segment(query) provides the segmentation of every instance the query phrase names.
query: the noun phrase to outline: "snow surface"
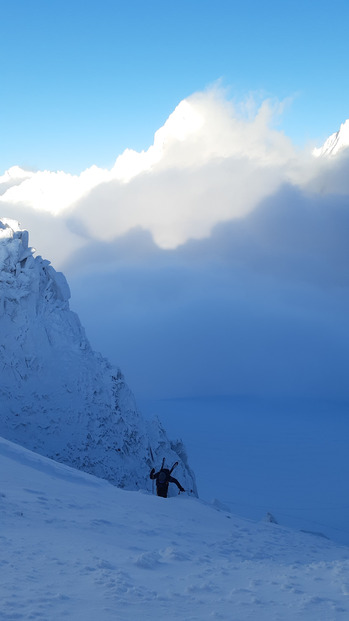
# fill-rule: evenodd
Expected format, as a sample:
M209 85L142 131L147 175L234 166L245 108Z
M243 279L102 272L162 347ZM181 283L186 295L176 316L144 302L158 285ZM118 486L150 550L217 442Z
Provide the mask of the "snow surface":
M313 149L313 155L317 157L326 156L333 156L337 155L341 151L349 147L349 118L341 125L339 130L331 135L320 148Z
M48 260L33 256L34 250L28 246L28 232L22 230L16 221L1 219L0 225L0 435L47 456L107 479L117 485L129 489L152 489L148 471L153 467L158 469L164 456L168 466L179 459L177 474L183 486L197 494L194 476L189 467L185 450L181 441L171 442L157 418L147 422L138 411L133 394L128 387L120 370L112 367L108 361L92 350L78 317L69 307L70 290L64 275L55 271Z
M1 564L2 568L0 615L2 621L17 619L96 621L182 620L186 621L220 619L240 621L293 621L299 619L310 621L339 621L349 619L349 550L320 537L290 530L270 522L254 523L185 495L164 500L145 492L129 492L115 487L103 480L42 457L8 441L0 439Z

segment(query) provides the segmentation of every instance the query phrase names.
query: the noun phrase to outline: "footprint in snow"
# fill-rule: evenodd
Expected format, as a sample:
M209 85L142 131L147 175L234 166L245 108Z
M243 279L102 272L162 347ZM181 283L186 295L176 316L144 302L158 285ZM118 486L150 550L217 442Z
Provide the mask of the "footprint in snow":
M164 560L171 561L185 561L190 560L190 556L182 552L176 551L173 547L169 547L159 552Z
M155 551L157 552L147 552L143 554L142 554L136 559L135 564L139 567L145 569L153 569L157 568L160 564L160 562L161 558L159 552Z

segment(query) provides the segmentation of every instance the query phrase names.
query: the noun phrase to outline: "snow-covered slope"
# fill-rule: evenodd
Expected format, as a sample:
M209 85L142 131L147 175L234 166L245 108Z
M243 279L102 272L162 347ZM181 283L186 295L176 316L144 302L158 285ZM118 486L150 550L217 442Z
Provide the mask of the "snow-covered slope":
M184 495L166 500L146 493L124 491L96 478L40 456L0 439L1 500L1 553L0 618L4 621L12 619L44 619L48 621L154 621L167 620L204 621L213 619L244 621L341 621L349 618L349 566L348 548L337 546L325 539L286 529L272 523L253 523Z
M331 135L325 142L322 147L313 150L313 155L317 157L324 156L335 156L341 151L349 147L349 118L341 125L339 130Z
M194 477L188 466L185 451L181 443L171 444L159 422L155 419L149 423L143 419L137 409L134 398L119 370L111 367L108 361L92 350L77 315L69 309L69 287L63 274L56 272L47 260L33 256L33 250L28 245L28 232L20 229L17 222L4 219L0 221L0 357L1 373L0 396L0 435L42 454L107 479L118 485L129 489L150 488L149 471L152 466L158 467L164 455L168 464L180 458L178 475L184 487L196 493Z

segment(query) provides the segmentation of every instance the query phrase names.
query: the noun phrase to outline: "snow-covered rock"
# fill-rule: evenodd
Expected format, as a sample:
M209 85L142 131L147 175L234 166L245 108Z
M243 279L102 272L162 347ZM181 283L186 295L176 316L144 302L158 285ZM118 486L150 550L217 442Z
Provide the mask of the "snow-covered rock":
M1 372L0 395L0 435L46 456L106 479L126 489L150 489L149 469L159 467L164 456L168 465L179 459L178 477L185 488L196 492L194 476L188 465L185 450L181 442L171 443L158 420L146 421L137 409L134 397L127 385L120 370L112 367L108 361L92 350L78 317L69 307L70 290L64 275L55 271L48 261L39 256L34 257L34 250L28 246L28 232L20 229L18 222L2 218L0 222L0 362Z
M349 147L349 118L341 125L339 130L331 135L325 142L322 147L313 150L313 155L317 157L326 156L333 156L337 155L341 151Z

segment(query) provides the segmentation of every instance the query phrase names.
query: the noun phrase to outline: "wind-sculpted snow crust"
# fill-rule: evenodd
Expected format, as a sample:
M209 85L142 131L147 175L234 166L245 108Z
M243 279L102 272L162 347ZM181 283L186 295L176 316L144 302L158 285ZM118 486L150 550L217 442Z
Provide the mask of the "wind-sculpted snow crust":
M179 459L178 476L186 490L191 490L196 494L195 478L188 465L185 450L181 442L171 443L158 420L146 421L139 412L132 393L128 387L120 370L112 367L108 361L92 350L78 317L69 307L70 291L64 275L55 271L48 261L39 256L34 257L34 250L28 246L28 232L20 229L18 222L2 218L0 222L0 357L1 373L0 396L0 435L44 455L110 481L126 489L150 489L149 469L160 465L164 456L168 465Z

